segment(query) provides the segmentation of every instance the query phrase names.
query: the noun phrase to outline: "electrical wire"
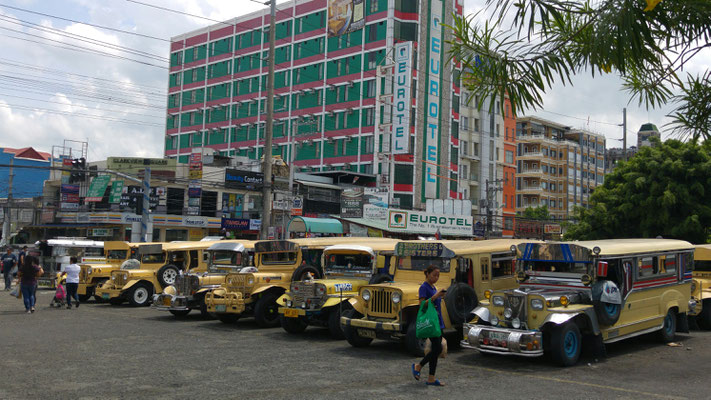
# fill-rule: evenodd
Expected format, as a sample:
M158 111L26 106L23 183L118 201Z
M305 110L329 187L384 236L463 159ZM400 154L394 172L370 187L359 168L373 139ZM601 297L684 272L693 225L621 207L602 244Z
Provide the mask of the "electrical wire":
M5 94L1 94L2 97L9 97L28 100L37 101L46 103L57 104L66 106L70 107L74 107L92 110L109 112L116 113L127 114L152 118L163 118L163 115L152 115L129 112L124 110L103 109L99 109L92 107L76 104L70 104L54 101L42 99L37 99L20 96L16 96Z
M58 110L40 108L16 104L6 103L0 103L0 107L13 109L41 112L66 116L72 116L113 122L117 122L136 125L159 127L163 127L163 125L146 121L130 120L92 114L87 114L71 112L67 112Z

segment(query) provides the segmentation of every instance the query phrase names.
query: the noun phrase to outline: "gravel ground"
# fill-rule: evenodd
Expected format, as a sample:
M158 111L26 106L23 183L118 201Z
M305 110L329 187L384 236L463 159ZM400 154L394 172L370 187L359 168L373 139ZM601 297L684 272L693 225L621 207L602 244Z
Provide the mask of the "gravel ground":
M0 291L0 345L4 346L0 360L0 399L61 398L200 398L217 397L313 399L318 398L538 398L542 399L677 398L710 398L706 367L711 359L711 332L696 331L678 335L677 347L660 344L652 335L609 345L607 358L598 360L585 356L576 367L561 369L544 360L513 357L483 357L470 350L452 349L447 359L441 360L437 376L448 385L442 389L415 382L410 374L410 364L416 362L398 343L375 341L369 348L353 349L347 342L332 340L325 329L310 328L302 335L289 335L281 329L259 329L252 319L244 319L233 325L202 319L197 312L179 321L168 313L145 308L87 303L71 310L48 308L53 292L41 289L38 293L38 311L30 315L24 313L23 303Z

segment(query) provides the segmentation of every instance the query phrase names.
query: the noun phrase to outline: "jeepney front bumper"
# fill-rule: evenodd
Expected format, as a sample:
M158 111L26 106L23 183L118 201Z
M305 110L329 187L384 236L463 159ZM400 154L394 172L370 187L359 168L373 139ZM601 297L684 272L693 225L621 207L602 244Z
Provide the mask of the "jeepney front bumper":
M194 309L194 296L189 296L175 295L164 293L153 295L153 301L151 307L158 310L165 311L184 311Z
M352 319L345 317L341 317L341 325L344 327L350 327L354 329L359 336L369 338L377 338L377 337L389 339L402 333L405 328L405 325L399 322L370 320L365 318L357 319Z
M534 330L521 330L473 324L464 324L463 329L463 339L459 344L464 348L473 349L485 353L533 357L542 356L544 351L541 332Z
M104 300L108 300L114 298L120 298L123 294L123 288L117 288L111 284L110 286L98 287L95 291L95 295L100 296Z
M205 297L205 302L208 312L219 313L241 314L245 312L246 306L245 300L241 292L228 292L224 293L224 296L217 296L212 292L208 292Z

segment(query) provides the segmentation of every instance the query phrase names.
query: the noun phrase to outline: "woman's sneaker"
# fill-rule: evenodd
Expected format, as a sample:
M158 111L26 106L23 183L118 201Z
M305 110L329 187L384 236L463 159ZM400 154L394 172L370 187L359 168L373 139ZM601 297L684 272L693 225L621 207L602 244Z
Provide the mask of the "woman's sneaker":
M67 304L67 309L71 309L71 307L72 309L71 304Z

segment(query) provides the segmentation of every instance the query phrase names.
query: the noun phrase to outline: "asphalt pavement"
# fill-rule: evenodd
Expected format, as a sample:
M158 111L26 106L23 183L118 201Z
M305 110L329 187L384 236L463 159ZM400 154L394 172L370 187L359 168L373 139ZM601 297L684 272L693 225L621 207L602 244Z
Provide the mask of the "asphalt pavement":
M259 329L250 317L231 325L201 318L197 312L180 321L168 313L146 308L87 303L71 310L48 308L53 291L39 290L37 313L25 314L22 302L0 291L0 399L135 398L265 398L274 399L355 398L360 399L383 398L607 399L710 398L707 367L711 358L711 332L697 331L678 335L676 346L661 345L652 334L607 346L608 357L598 360L586 355L574 368L560 368L543 359L483 356L469 350L450 348L450 355L440 362L437 375L447 387L428 387L413 380L409 366L416 361L396 342L376 341L368 348L353 348L345 341L332 340L325 329L309 328L303 335L289 335L280 328Z

